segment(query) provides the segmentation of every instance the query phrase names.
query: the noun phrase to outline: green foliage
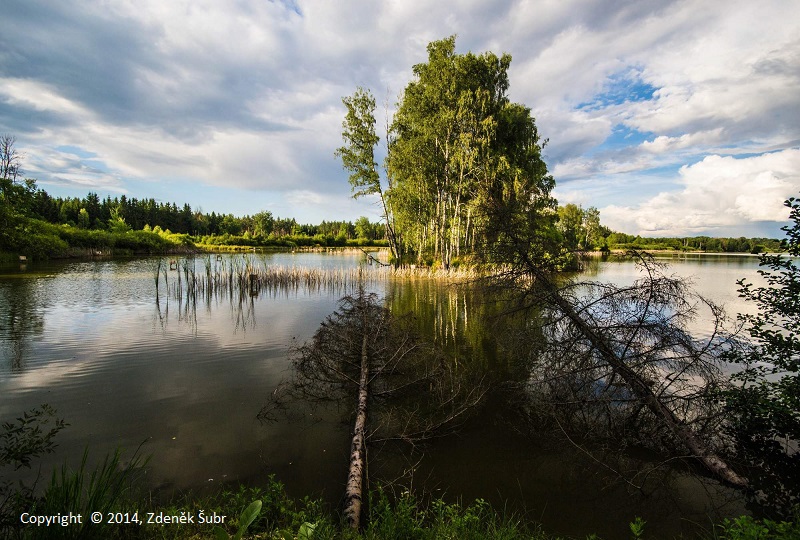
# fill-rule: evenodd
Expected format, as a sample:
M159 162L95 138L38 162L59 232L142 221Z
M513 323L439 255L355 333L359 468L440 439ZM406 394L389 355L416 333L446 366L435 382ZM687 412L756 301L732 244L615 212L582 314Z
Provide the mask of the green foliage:
M634 521L629 524L629 527L633 538L638 539L642 538L644 534L644 527L647 523L640 517L636 517Z
M623 233L609 231L604 227L600 225L600 241L605 243L610 249L622 250L635 249L652 251L665 250L692 252L698 251L713 253L747 253L754 254L766 252L778 252L782 249L780 240L765 238L715 238L704 236L693 237L653 238L630 235Z
M131 508L125 504L130 500L129 494L135 479L135 473L147 462L135 453L130 460L123 461L121 451L117 450L114 454L106 456L96 468L90 471L88 467L88 448L84 453L78 468L73 470L65 464L58 470L53 472L51 480L42 497L36 500L30 509L30 513L39 515L80 514L87 517L82 524L74 524L67 527L33 527L26 530L27 537L32 539L41 538L78 538L85 539L110 537L116 526L108 523L93 524L88 518L92 512L101 512L103 516L116 511L127 512Z
M572 251L577 250L583 246L583 241L584 237L583 230L583 209L574 204L568 204L558 208L558 229L563 236L566 249Z
M55 445L54 439L56 434L66 426L64 421L55 417L55 409L46 404L25 412L14 421L1 423L2 431L0 435L0 467L12 465L17 469L24 467L29 468L31 459L53 452Z
M273 231L275 221L271 212L267 211L263 211L253 215L254 229L254 236L268 237Z
M405 492L392 504L387 493L379 488L378 492L369 493L369 515L365 536L379 538L393 537L398 538L420 538L424 533L423 522L427 513L420 511L416 498L409 492Z
M319 536L314 534L319 524L314 523L304 522L297 531L296 535L287 530L278 534L278 538L282 540L311 540L314 538L318 538Z
M445 267L462 252L496 241L501 233L491 226L497 212L514 212L520 224L532 218L538 227L547 226L547 222L536 219L540 213L554 210L555 202L550 196L554 183L541 156L541 145L535 124L528 107L510 102L506 96L511 58L507 53L499 57L490 52L480 55L455 53L455 36L428 44L428 62L413 67L415 79L407 85L392 124L392 136L387 163L393 184L388 194L407 251L415 253L419 263L430 254Z
M69 251L69 244L58 236L33 232L23 236L16 246L15 250L26 255L29 259L40 260L55 257L65 256Z
M297 540L311 540L317 527L317 524L307 523L309 522L304 522L300 527L298 531Z
M377 195L382 205L383 213L384 230L393 257L400 257L401 250L395 230L394 215L391 202L382 188L377 162L375 160L375 147L380 140L375 131L375 100L370 91L359 87L353 95L342 99L347 111L343 125L342 135L345 145L337 149L335 154L341 158L343 167L351 173L349 179L353 192L353 197L357 198L367 195ZM359 239L368 237L362 221ZM387 178L390 190L392 185L391 178ZM338 234L349 236L343 231Z
M237 532L233 536L229 536L227 532L222 528L217 525L214 529L214 534L218 540L241 540L241 539L248 528L261 512L262 506L262 501L256 500L249 505L241 514L238 520L239 526Z
M345 141L346 145L337 149L336 155L342 159L344 168L351 172L349 180L353 190L353 197L357 198L365 195L380 194L381 190L379 175L377 171L378 166L374 154L374 147L380 140L375 131L375 99L369 91L359 87L351 97L345 97L342 101L347 109L347 113L343 125L343 131L342 136Z
M78 215L77 226L83 229L88 229L91 225L91 220L88 212L85 208L81 208Z
M158 233L143 231L129 231L123 234L117 234L114 238L114 246L119 249L126 249L134 252L157 253L165 253L176 247L168 239Z
M715 533L715 537L721 540L787 540L800 538L800 525L796 522L777 522L769 520L757 520L750 516L742 516L732 520L726 518L722 524L716 527Z
M486 501L479 499L467 506L457 503L448 503L441 499L434 499L427 505L407 490L398 497L393 502L384 490L379 490L370 494L369 513L368 521L362 536L371 539L429 539L433 540L442 538L463 539L543 539L548 537L537 529L530 530L523 524L512 516L504 516L496 512Z
M593 207L586 209L574 204L568 204L558 208L558 217L557 228L563 237L564 247L567 251L588 250L598 249L607 244L602 233L611 234L600 223L600 215L598 210Z
M33 206L36 187L35 180L29 179L19 182L21 156L14 147L15 137L6 134L0 136L0 251L12 251L24 238L24 228L25 218Z
M739 319L745 324L751 339L741 348L731 351L726 360L739 364L743 368L731 377L739 385L725 394L731 416L730 427L740 459L748 465L755 499L763 503L765 512L785 517L800 503L800 453L795 449L800 440L800 271L796 257L800 256L800 201L792 198L786 201L794 225L785 227L786 237L783 245L790 257L779 255L762 255L760 265L768 269L759 271L767 285L758 287L740 280L740 296L758 306L758 314L740 315Z
M20 468L30 468L32 460L43 455L55 452L55 437L66 425L62 419L55 418L55 409L45 403L41 406L27 411L13 421L6 421L0 424L0 471L7 467ZM15 486L10 482L0 480L0 535L8 531L18 524L18 514L32 502L33 495L29 486L20 484Z
M114 218L108 219L108 231L115 234L125 233L131 231L131 227L125 222L124 218L120 217Z

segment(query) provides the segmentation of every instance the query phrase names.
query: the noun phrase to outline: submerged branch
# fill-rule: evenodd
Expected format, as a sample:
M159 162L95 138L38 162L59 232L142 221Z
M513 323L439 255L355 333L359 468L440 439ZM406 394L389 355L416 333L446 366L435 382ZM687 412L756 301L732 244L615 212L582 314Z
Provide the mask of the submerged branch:
M362 485L366 467L364 454L367 442L395 438L412 444L460 424L481 402L486 390L483 380L473 375L472 371L445 357L436 349L416 335L410 316L397 317L378 303L376 294L365 294L363 287L359 287L357 295L340 299L340 308L325 320L310 342L293 351L294 374L273 396L272 402L264 407L258 417L273 421L276 411L291 415L292 402L317 402L356 403L349 469L345 499L345 515L349 524L355 528L359 527L362 502Z

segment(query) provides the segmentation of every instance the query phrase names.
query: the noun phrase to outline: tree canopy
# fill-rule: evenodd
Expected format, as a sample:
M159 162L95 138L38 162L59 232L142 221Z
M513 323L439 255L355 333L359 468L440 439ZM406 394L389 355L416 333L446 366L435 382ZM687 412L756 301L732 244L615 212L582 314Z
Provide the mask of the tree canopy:
M352 172L350 179L357 196L378 192L384 204L387 229L398 245L398 251L409 255L418 262L438 262L446 268L465 251L470 252L498 238L487 222L498 206L517 213L522 220L530 219L530 213L555 215L556 202L550 195L554 183L541 156L542 144L529 108L508 100L510 55L455 53L455 36L428 44L428 62L413 66L414 78L404 90L389 128L386 167L388 188L382 191L372 149L379 139L375 134L374 101L368 92L358 89L353 96L343 100L348 109L342 136L348 145L338 150L345 168Z

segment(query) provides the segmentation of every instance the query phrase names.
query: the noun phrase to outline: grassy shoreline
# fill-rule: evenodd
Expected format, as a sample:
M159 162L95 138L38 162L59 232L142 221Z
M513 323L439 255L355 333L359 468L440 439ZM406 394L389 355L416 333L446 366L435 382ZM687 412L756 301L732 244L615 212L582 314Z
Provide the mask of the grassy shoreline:
M135 480L128 479L104 494L105 499L94 499L90 509L89 500L76 497L70 490L76 480L75 474L86 475L88 471L81 470L69 476L52 480L63 484L59 486L51 484L45 497L31 501L31 506L16 508L0 533L6 533L8 538L35 539L63 538L100 539L190 539L223 538L214 528L219 527L229 539L238 531L245 531L240 538L249 539L373 540L392 539L432 540L441 539L555 540L563 537L544 530L538 522L496 509L484 500L449 502L440 497L432 497L403 490L398 493L380 487L366 494L365 524L359 532L349 528L340 513L314 497L291 498L283 485L272 476L264 487L233 486L199 498L190 492L163 503L155 502L150 495L135 491ZM800 526L795 522L777 522L741 516L732 520L727 519L699 532L694 538L722 540L765 539L790 539L800 537ZM18 515L82 515L82 523L47 527L21 523ZM637 518L627 525L634 539L658 536L659 531L649 529L645 521ZM260 508L248 526L246 512L257 500ZM88 516L101 507L102 522L92 525ZM585 538L598 540L602 537L592 534ZM54 499L57 506L47 500L48 495Z

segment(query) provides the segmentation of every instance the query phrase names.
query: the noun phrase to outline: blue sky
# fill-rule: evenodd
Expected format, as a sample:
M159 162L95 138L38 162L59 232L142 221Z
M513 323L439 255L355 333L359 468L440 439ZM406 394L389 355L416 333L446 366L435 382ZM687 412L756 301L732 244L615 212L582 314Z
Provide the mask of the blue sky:
M33 0L11 0L4 5L4 29L0 36L0 132L14 135L24 156L23 171L54 195L151 197L220 213L250 214L263 210L307 222L380 215L375 201L351 199L347 175L332 153L341 144L342 98L359 86L371 87L379 102L389 101L389 112L411 76L411 66L426 59L426 43L457 33L457 51L511 53L510 98L531 107L541 134L550 141L544 150L560 202L599 207L602 221L618 231L647 235L779 236L788 214L781 201L800 192L800 24L794 0L758 2L701 0L508 1L400 2L301 0L286 2L203 0L151 0L96 2Z

